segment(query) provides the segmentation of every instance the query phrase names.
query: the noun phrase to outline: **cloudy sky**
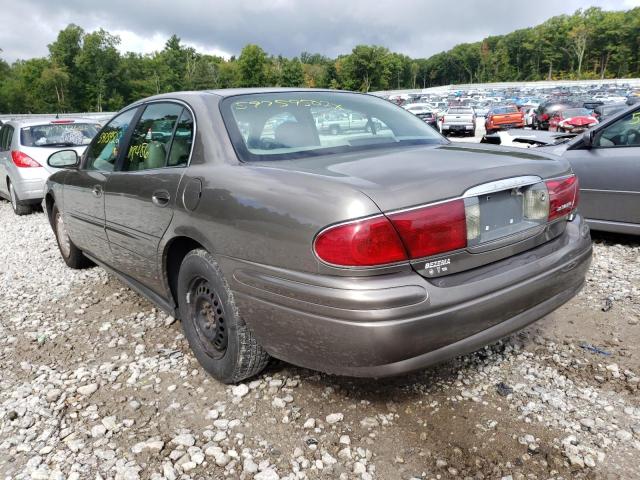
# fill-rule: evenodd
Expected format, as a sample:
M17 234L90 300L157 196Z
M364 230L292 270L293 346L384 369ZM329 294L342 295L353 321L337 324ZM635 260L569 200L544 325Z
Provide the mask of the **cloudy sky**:
M99 2L87 0L2 0L1 4L0 57L8 61L47 55L47 44L55 40L58 31L70 23L78 24L87 31L103 28L121 37L121 50L148 53L161 49L169 36L175 32L186 43L203 52L227 56L238 53L246 43L258 43L269 53L292 57L303 51L318 52L331 57L349 52L355 44L377 44L414 57L426 57L462 42L476 41L488 35L507 33L515 29L535 25L554 15L573 12L579 8L598 6L610 10L640 6L640 0L458 0L454 2L438 0L235 0L107 0Z

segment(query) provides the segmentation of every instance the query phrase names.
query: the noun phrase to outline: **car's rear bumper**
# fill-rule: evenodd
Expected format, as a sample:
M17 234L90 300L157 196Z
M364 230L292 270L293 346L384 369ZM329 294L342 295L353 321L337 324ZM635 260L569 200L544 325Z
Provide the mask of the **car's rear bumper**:
M507 122L503 123L493 123L486 125L486 129L489 130L501 130L517 128L524 128L525 126L525 122Z
M41 167L29 168L16 168L17 172L13 174L10 172L9 177L20 200L30 202L39 203L42 199L44 195L44 188L46 181L50 174L46 169Z
M332 373L360 376L387 376L415 370L476 349L522 328L557 308L578 292L582 285L591 259L591 244L587 226L578 216L555 241L553 251L542 246L488 266L430 281L411 271L373 277L333 277L297 273L220 258L223 268L231 274L231 285L241 314L267 351L274 356L294 364Z

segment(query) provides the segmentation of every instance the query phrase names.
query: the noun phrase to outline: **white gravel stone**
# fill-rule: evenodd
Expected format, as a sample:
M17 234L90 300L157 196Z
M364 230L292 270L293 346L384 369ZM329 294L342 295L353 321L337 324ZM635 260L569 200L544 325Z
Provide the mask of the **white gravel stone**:
M327 415L325 421L329 424L334 424L340 422L344 419L344 415L341 413L333 413L328 415Z
M78 387L77 392L83 395L88 396L92 394L98 390L98 385L95 383L91 383L93 384L89 384Z
M233 387L232 390L232 394L237 397L241 398L248 394L249 392L249 387L245 384L240 384L238 385Z

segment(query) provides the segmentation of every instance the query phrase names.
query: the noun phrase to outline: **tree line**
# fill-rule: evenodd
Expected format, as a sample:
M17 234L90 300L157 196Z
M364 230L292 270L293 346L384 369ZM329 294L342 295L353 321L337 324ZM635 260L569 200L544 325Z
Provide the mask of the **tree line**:
M556 16L539 25L502 35L488 37L479 42L462 44L427 58L412 58L376 45L358 45L350 52L334 59L315 53L304 52L295 58L270 55L257 45L251 44L244 47L239 55L227 59L197 52L194 48L184 45L176 35L170 37L161 51L146 55L118 50L120 38L102 29L89 33L73 23L60 31L55 41L48 46L48 57L19 60L10 65L0 58L0 113L32 113L78 111L114 111L135 100L161 92L237 87L276 86L337 88L364 91L428 87L448 84L523 80L617 78L640 76L640 8L623 11L607 11L594 7L569 15Z

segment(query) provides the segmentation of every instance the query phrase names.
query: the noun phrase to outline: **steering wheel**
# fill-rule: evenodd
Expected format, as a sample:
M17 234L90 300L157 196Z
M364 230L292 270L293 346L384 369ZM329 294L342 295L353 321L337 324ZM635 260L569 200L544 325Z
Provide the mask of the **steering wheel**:
M630 129L621 136L622 144L627 146L634 145L640 145L640 130L636 129Z

